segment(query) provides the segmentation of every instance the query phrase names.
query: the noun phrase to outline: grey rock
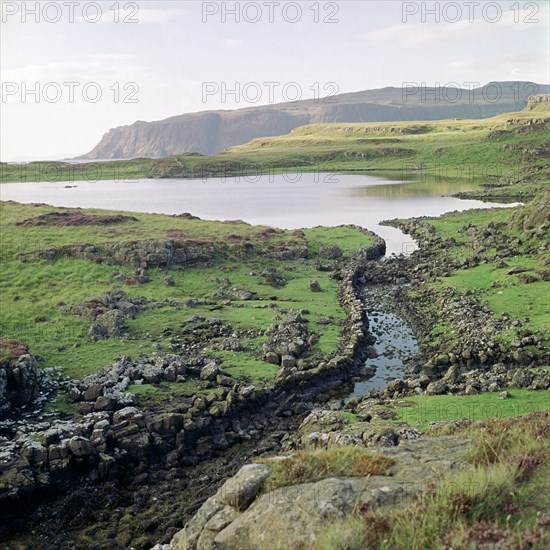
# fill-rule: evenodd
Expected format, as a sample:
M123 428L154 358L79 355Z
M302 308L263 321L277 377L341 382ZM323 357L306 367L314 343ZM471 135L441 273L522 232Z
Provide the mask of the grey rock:
M316 280L311 280L309 283L309 287L312 292L321 292L322 290L320 285L318 281Z
M291 355L283 355L281 359L281 366L284 368L291 368L296 366L296 359Z
M201 380L214 381L220 372L219 367L214 363L209 363L200 370L200 376Z
M269 466L262 464L249 464L242 467L236 475L224 483L217 493L217 498L223 503L231 506L240 512L244 511L251 503L254 500L270 473Z
M435 381L430 383L425 390L427 395L438 395L446 393L446 392L448 388L447 384L441 380L437 381Z

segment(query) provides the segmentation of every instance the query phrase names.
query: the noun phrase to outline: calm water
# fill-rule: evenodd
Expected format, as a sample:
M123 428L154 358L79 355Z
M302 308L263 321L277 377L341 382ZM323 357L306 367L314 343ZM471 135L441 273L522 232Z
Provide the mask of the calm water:
M389 288L374 286L367 286L362 294L369 321L369 331L376 336L376 342L373 346L377 353L377 357L366 360L365 365L370 368L374 369L374 375L365 380L356 382L348 398L365 395L369 391L375 389L383 389L389 381L398 378L403 379L407 361L413 358L419 353L418 343L412 330L405 320L389 311L387 304L390 294L394 291L394 287Z
M381 220L419 216L436 216L448 211L493 206L479 201L465 201L442 195L476 188L473 183L437 183L393 181L382 176L304 173L300 174L269 175L250 178L214 178L206 180L164 179L148 179L131 182L101 181L97 182L25 183L1 184L0 199L17 201L22 203L41 202L57 206L112 209L139 212L174 214L188 212L206 219L240 219L250 223L292 229L325 225L356 224L375 231L387 241L388 254L410 252L415 246L411 238L394 229L377 225Z

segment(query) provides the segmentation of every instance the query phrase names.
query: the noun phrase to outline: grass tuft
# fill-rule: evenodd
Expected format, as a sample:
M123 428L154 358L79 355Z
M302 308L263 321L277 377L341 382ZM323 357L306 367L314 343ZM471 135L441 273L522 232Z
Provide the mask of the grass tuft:
M360 447L352 446L342 446L308 452L299 452L283 459L260 459L259 463L269 464L271 468L271 474L266 483L264 490L268 491L279 487L316 481L335 476L355 476L388 475L389 470L394 463L393 459L381 454L372 452Z

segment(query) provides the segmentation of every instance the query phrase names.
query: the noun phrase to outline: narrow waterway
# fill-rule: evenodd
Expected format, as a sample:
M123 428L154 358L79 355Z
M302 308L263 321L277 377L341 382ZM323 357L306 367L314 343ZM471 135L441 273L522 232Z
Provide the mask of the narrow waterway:
M374 370L374 375L367 380L355 383L354 389L351 397L362 395L373 389L383 389L390 380L404 377L406 366L419 352L418 344L412 330L405 320L390 310L391 306L387 303L391 298L392 290L385 287L372 287L364 290L363 294L369 320L369 330L377 339L373 346L378 356L367 359L366 365L367 369Z

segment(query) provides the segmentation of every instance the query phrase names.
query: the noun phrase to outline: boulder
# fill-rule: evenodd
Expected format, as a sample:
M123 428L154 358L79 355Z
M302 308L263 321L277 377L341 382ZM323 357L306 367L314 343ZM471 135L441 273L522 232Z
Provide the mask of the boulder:
M425 391L427 395L438 395L446 393L448 388L447 384L443 380L439 380L429 383Z
M89 440L83 437L78 436L74 436L68 441L67 446L72 455L78 458L83 458L89 456L92 452L92 447Z
M249 464L242 467L236 475L225 482L218 492L217 497L220 502L231 506L240 512L244 511L256 497L270 473L269 466L262 464Z
M203 367L200 372L200 380L214 381L220 372L219 368L216 364L212 362Z
M117 424L128 421L129 422L135 422L142 419L143 417L142 413L135 407L126 407L114 413L113 418L113 424Z
M292 368L296 366L296 359L291 355L283 355L281 358L281 366L284 368Z
M265 361L271 364L279 365L280 361L280 358L278 354L274 352L270 351L265 354Z
M24 354L15 359L15 357L0 365L0 415L14 408L22 406L29 403L39 395L39 384L37 363L35 357L29 354Z
M321 292L322 290L320 285L318 281L316 280L311 280L309 283L309 287L312 292Z
M104 386L100 384L96 384L91 386L84 390L82 394L82 399L85 401L96 401L98 397L99 397L103 394Z
M101 314L96 317L96 322L106 328L109 336L120 336L122 332L124 325L124 315L121 310L116 309L112 309L105 312Z
M93 323L88 330L88 336L92 341L96 341L110 338L109 335L108 329L104 326L98 323Z
M114 397L110 396L101 396L97 398L94 407L95 411L111 411L117 408L118 403Z

